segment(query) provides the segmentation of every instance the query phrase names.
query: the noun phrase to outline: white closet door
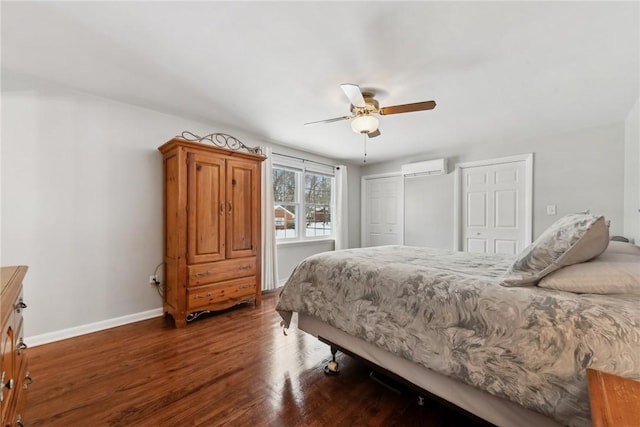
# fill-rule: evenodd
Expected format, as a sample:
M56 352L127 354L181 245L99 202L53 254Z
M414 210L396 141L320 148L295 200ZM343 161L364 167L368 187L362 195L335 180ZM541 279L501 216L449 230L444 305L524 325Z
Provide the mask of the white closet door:
M362 182L363 193L362 210L362 247L398 244L403 244L403 178L399 175L380 177L363 177Z

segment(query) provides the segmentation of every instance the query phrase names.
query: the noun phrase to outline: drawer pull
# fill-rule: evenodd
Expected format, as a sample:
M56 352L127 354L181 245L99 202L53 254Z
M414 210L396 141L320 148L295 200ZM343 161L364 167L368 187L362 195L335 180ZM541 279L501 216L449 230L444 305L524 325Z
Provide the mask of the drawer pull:
M14 384L14 380L12 379L10 379L5 385L4 383L4 387L8 388L9 390L13 389Z
M245 285L239 286L238 290L239 288L240 290L243 289L251 288L254 286L250 284Z
M208 270L204 273L194 273L194 277L207 276L212 274L212 271Z
M247 270L252 268L253 267L249 264L250 265L244 265L239 267L239 270Z
M22 338L20 338L20 339L16 346L16 354L20 355L22 351L27 349L28 347L26 343L24 342Z
M29 372L27 370L23 383L23 389L28 389L28 387L33 381L32 377L31 377Z
M21 310L27 308L27 306L24 302L22 298L20 298L20 299L16 305L15 308L16 312L20 314Z
M24 427L24 424L22 422L21 415L17 415L15 424L19 427Z

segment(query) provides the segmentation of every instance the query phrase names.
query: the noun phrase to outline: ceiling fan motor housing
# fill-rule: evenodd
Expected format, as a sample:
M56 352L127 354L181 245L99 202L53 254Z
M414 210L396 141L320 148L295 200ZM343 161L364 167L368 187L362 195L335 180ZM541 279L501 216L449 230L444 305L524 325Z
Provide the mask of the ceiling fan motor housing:
M357 115L376 114L379 110L379 104L377 100L373 98L374 95L370 93L362 93L365 103L365 107L358 107L351 104L351 110L352 114Z

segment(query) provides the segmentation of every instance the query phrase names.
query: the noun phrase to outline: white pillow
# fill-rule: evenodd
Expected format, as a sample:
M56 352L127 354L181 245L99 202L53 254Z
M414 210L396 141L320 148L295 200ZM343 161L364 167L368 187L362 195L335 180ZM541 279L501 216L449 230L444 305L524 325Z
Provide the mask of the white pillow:
M640 247L633 244L624 242L616 241L610 241L605 253L618 253L635 255L640 256Z
M562 267L586 261L599 255L607 248L609 241L609 230L603 216L596 216L586 213L567 214L559 219L518 255L503 278L502 286L521 286L532 285L546 275Z
M605 251L602 255L590 261L564 267L546 276L537 284L540 287L578 293L611 294L633 294L640 295L640 255Z

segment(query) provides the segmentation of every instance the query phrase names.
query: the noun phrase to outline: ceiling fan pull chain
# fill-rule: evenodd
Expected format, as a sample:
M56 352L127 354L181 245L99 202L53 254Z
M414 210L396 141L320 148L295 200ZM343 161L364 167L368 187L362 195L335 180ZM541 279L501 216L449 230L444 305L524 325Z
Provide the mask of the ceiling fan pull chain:
M368 137L366 133L363 133L364 147L364 156L363 163L366 163L367 149L367 141Z

